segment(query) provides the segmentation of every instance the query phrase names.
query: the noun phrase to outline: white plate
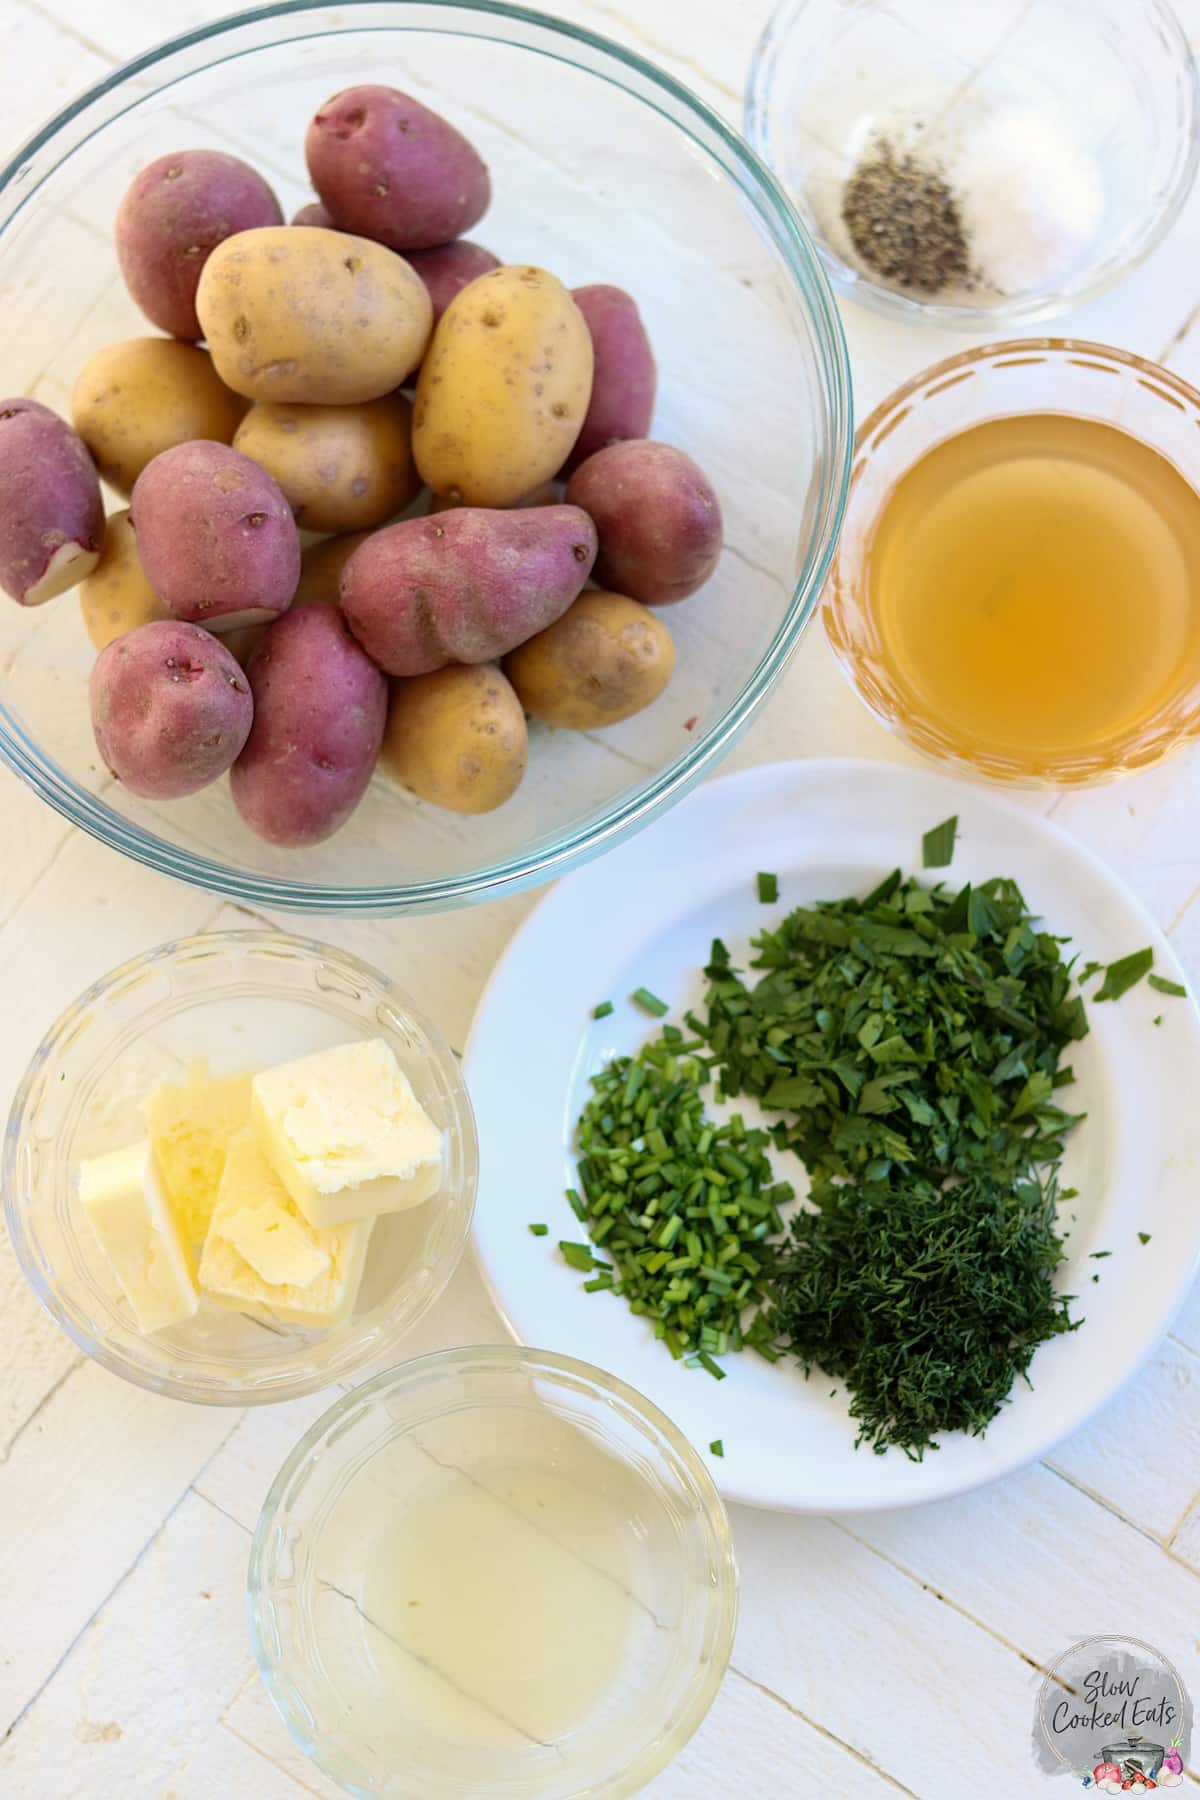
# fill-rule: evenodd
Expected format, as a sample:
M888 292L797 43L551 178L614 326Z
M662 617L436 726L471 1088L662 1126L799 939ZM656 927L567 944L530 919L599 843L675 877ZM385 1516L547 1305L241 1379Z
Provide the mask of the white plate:
M1090 1115L1070 1138L1063 1184L1079 1187L1062 1286L1078 1296L1083 1326L1044 1345L1008 1404L982 1438L950 1433L922 1462L856 1448L841 1383L743 1353L725 1358L726 1381L678 1365L618 1297L581 1292L584 1277L561 1262L555 1243L584 1235L563 1195L575 1178L571 1135L592 1074L612 1055L634 1051L653 1025L626 997L641 984L669 1001L673 1018L699 997L711 938L720 934L743 967L750 935L794 905L868 890L893 867L920 871L922 833L955 811L961 824L949 881L1015 876L1032 909L1086 957L1107 962L1152 943L1157 973L1182 981L1178 962L1155 923L1098 860L1055 828L978 787L926 772L855 761L810 761L752 769L705 786L652 829L567 878L542 901L500 960L475 1016L465 1070L479 1125L482 1167L475 1226L478 1255L496 1305L521 1343L571 1354L611 1371L659 1404L701 1450L721 1438L725 1455L709 1462L725 1498L780 1510L880 1509L934 1500L991 1480L1043 1454L1111 1397L1158 1341L1192 1280L1200 1253L1196 1176L1200 1161L1200 1027L1191 1001L1160 995L1143 982L1117 1002L1088 1006L1092 1032L1070 1056L1078 1078L1068 1103ZM779 874L780 905L765 907L755 896L758 869ZM778 1173L803 1187L803 1171L791 1155L775 1154ZM594 1024L590 1009L611 998L615 1014ZM550 1225L544 1239L528 1233L533 1220Z

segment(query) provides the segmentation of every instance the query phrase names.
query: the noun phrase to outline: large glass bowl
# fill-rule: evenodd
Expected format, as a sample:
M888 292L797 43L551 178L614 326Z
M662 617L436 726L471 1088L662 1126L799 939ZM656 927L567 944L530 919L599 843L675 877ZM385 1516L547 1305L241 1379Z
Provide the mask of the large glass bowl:
M370 1800L624 1800L642 1790L685 1744L705 1717L727 1668L737 1613L737 1571L728 1519L704 1462L671 1421L639 1393L599 1369L564 1356L508 1345L443 1351L402 1365L343 1395L293 1448L267 1496L255 1534L249 1569L250 1626L255 1656L267 1690L297 1742L347 1793ZM541 1633L542 1679L529 1685L525 1668L530 1632ZM511 1587L512 1625L496 1620Z
M837 291L896 320L1001 333L1078 307L1114 283L1150 253L1180 214L1200 162L1200 86L1194 54L1169 0L854 0L778 0L756 49L745 92L745 133L796 202ZM1052 279L1004 294L982 284L930 297L876 279L856 253L841 215L842 189L866 147L882 138L954 169L957 151L976 129L1015 112L1049 117L1070 146L1094 161L1105 194L1095 231Z
M269 847L240 823L223 782L184 802L139 801L109 778L94 748L85 694L92 654L74 593L39 609L0 611L0 758L73 822L142 863L215 891L274 908L391 912L441 909L547 879L605 848L675 800L728 750L785 666L815 606L840 524L851 454L850 384L842 329L815 250L779 186L734 131L670 77L603 38L517 7L455 0L355 0L335 6L296 0L200 28L129 64L63 111L0 172L0 393L28 393L65 412L76 371L99 346L150 329L123 289L112 242L113 214L132 175L158 154L202 144L243 154L266 174L288 212L309 197L301 148L307 119L334 90L361 80L394 83L454 118L492 166L495 202L474 235L506 260L545 264L570 285L613 282L636 293L659 359L655 435L684 447L708 471L724 506L728 544L711 584L668 615L679 664L669 692L645 714L598 734L535 732L525 785L499 812L466 819L425 806L378 778L350 823L325 845L300 851Z

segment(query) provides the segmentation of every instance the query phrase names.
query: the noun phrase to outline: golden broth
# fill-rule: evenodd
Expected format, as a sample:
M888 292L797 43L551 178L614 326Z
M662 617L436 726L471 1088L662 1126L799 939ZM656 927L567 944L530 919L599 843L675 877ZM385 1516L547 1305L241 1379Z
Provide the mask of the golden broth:
M903 711L934 729L956 755L999 755L1029 774L1053 774L1055 765L1118 751L1162 708L1200 680L1200 496L1165 458L1119 429L1087 419L1049 413L1014 416L974 426L928 451L897 483L882 508L866 558L867 601Z

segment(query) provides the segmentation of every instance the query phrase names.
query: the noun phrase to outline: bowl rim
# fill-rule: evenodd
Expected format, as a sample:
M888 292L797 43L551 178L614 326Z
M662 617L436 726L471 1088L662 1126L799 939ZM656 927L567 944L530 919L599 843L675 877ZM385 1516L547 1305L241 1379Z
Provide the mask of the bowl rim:
M673 1760L706 1718L730 1663L739 1609L740 1582L731 1523L724 1503L703 1458L672 1419L636 1388L603 1368L561 1353L507 1342L443 1348L397 1364L340 1394L293 1445L270 1484L255 1525L248 1564L246 1594L251 1647L259 1675L272 1702L298 1746L322 1768L317 1745L292 1697L292 1683L280 1681L264 1625L271 1587L264 1574L269 1536L291 1485L307 1472L339 1434L347 1417L400 1388L421 1390L432 1378L470 1368L504 1374L526 1371L585 1384L609 1404L621 1405L645 1438L662 1440L687 1477L718 1574L706 1599L715 1630L714 1653L703 1667L703 1680L692 1680L679 1722L669 1740L643 1745L634 1759L608 1777L603 1787L581 1790L573 1799L632 1796Z
M358 1369L398 1352L399 1346L441 1297L468 1250L477 1195L479 1160L474 1112L458 1059L437 1026L390 976L350 950L285 931L266 928L200 932L165 941L132 956L94 980L59 1012L38 1042L17 1085L5 1123L0 1160L0 1184L5 1225L20 1271L43 1309L74 1346L119 1379L174 1400L217 1407L257 1407L307 1397L332 1384L352 1379ZM282 1375L261 1390L243 1391L234 1380L219 1389L182 1376L135 1367L110 1347L108 1339L84 1329L46 1280L32 1250L16 1196L23 1185L16 1170L31 1096L65 1035L68 1041L80 1015L103 1004L107 994L120 983L132 983L148 967L196 950L239 947L284 949L309 964L333 960L349 973L387 994L391 1005L426 1037L452 1092L453 1128L461 1139L466 1176L453 1258L425 1293L418 1308L399 1325L382 1321L377 1335L345 1348L341 1359ZM354 1323L352 1319L328 1333L322 1343Z
M637 831L702 778L738 739L780 678L817 608L846 507L853 445L852 387L848 350L838 307L814 240L779 181L741 135L701 98L644 56L592 30L504 0L345 0L277 0L183 32L133 59L85 90L30 137L0 169L0 204L33 155L49 147L64 128L133 78L178 54L264 23L337 12L339 33L362 28L374 8L433 9L475 20L480 28L467 34L486 39L507 23L529 27L603 58L651 89L650 94L624 89L691 137L691 121L717 141L724 173L761 223L807 310L824 391L828 442L817 459L818 523L804 550L804 562L772 639L722 716L632 794L626 790L549 841L459 873L410 882L345 887L293 877L261 875L179 847L127 819L79 783L39 748L0 698L0 760L68 821L144 866L229 898L282 911L391 915L443 910L545 883ZM388 29L438 31L439 26L418 22ZM17 204L17 212L32 199L40 182ZM9 220L0 216L0 238Z
M955 385L964 370L1010 357L1020 361L1050 357L1117 366L1131 372L1142 385L1174 406L1189 408L1200 425L1200 388L1170 369L1129 349L1084 338L1048 335L997 339L964 349L928 365L888 392L856 429L846 511L848 515L860 480L882 434L884 442L911 411L909 403L924 391ZM1030 791L1054 786L1065 792L1099 785L1155 767L1184 744L1195 741L1199 729L1182 729L1163 742L1151 758L1117 764L1103 772L1074 778L1062 772L1044 775L1019 772L1008 775L984 768L968 756L943 753L922 742L897 715L881 709L861 688L853 658L835 630L834 617L844 595L861 577L862 559L852 556L843 534L839 536L819 610L827 644L847 685L873 718L930 764L991 786ZM1115 427L1152 449L1145 437L1121 424ZM878 507L870 529L879 521Z
M1167 199L1157 213L1144 219L1123 256L1104 260L1097 271L1049 293L978 308L905 294L852 267L829 246L814 226L804 222L833 289L876 313L910 323L974 332L997 331L1050 319L1089 303L1125 277L1151 254L1178 219L1200 170L1200 65L1170 0L1136 0L1142 12L1171 49L1186 99L1179 150ZM773 168L770 151L771 98L777 69L788 48L787 39L802 23L802 15L819 0L777 0L755 45L743 92L743 127L746 137L763 161Z

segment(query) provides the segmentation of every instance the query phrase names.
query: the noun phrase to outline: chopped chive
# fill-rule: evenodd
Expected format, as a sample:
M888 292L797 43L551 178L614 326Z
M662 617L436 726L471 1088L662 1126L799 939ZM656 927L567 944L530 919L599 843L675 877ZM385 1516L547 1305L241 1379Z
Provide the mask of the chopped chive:
M723 1440L717 1439L711 1442L709 1447L710 1453L715 1457L724 1458L724 1451Z
M1168 995L1179 997L1187 997L1187 988L1183 985L1151 972L1148 978L1149 986L1158 992Z
M1157 1015L1155 1015L1152 1022L1154 1026L1161 1026L1164 1021L1164 1017L1161 1013Z
M727 1372L710 1357L706 1351L701 1350L696 1359L699 1366L703 1368L714 1378L718 1380L725 1380Z
M669 1010L667 1003L644 987L639 987L630 995L633 1002L655 1017L663 1017Z
M614 1007L611 1001L605 1000L594 1007L592 1011L592 1018L597 1021L605 1018L613 1013Z
M528 1227L529 1232L536 1237L543 1237L547 1235L549 1228L547 1224L538 1222L540 1223L530 1223Z
M1100 1260L1111 1256L1112 1251L1104 1250L1106 1251L1090 1253L1090 1259L1095 1260Z
M590 1273L596 1265L590 1249L587 1245L576 1242L560 1240L558 1247L568 1265L577 1270Z
M922 839L923 867L928 868L945 867L951 863L955 847L959 816L953 815L925 833Z
M774 904L779 898L778 879L774 873L760 871L757 875L757 895L760 902L766 904Z
M1140 1230L1137 1234L1139 1242L1143 1245L1148 1244L1151 1240L1151 1234Z

